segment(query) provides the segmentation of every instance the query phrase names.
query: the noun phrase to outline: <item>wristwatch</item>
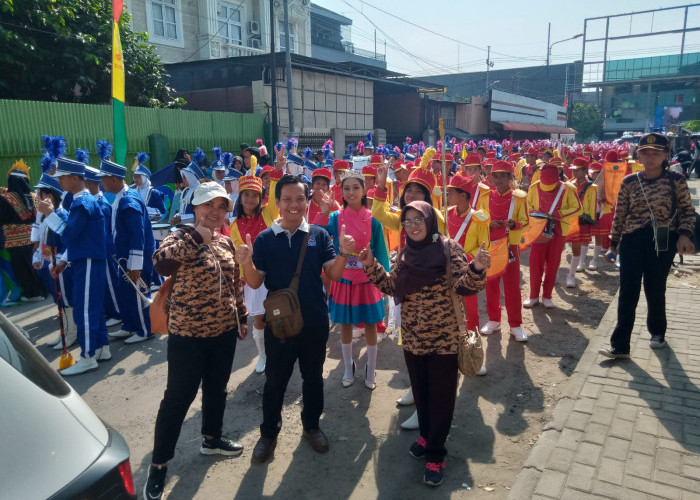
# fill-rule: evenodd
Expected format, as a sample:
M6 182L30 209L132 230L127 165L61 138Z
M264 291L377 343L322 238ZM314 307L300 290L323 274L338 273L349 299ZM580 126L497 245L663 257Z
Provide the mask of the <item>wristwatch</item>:
M338 254L338 255L347 259L348 258L352 255L350 254L344 253L339 251Z

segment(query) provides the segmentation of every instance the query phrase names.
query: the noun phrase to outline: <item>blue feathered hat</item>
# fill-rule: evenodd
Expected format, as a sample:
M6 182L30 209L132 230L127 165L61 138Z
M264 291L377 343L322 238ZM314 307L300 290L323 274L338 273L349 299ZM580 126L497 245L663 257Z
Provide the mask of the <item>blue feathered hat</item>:
M198 147L197 147L193 155L192 156L192 161L196 166L201 168L204 163L206 156L202 149Z
M95 168L87 166L85 168L85 178L84 176L85 181L91 182L100 183L101 181L100 171Z
M50 153L45 152L40 161L40 164L42 169L42 173L46 173L54 167L54 159L48 154Z
M232 181L237 179L244 175L243 174L243 173L233 168L227 168L227 172L224 178L223 177L223 181Z
M136 165L132 169L132 173L138 175L142 175L150 178L152 172L143 164L149 159L149 155L144 152L138 152L136 158Z
M313 154L313 149L312 151L309 147L305 148L304 153L305 161L303 162L303 166L311 170L312 171L316 169L317 168L317 164L312 160ZM324 155L325 157L325 152Z
M89 164L89 151L86 149L79 149L81 148L77 149L74 156L76 160L87 165Z
M46 173L43 173L38 184L35 187L35 189L48 189L53 191L59 195L59 196L63 196L63 191L61 188L58 180L52 176Z
M364 148L367 149L369 148L374 149L374 146L372 141L373 137L372 133L370 132L369 131L366 135L366 139L364 143Z
M42 139L44 143L44 147L42 149L55 161L59 157L65 155L67 145L65 139L61 136L53 136L43 135Z
M112 147L111 143L103 140L98 140L96 143L96 150L100 160L108 160L110 156L112 151Z
M346 153L343 157L343 160L351 160L354 150L354 144L352 143L347 144Z
M215 156L215 161L211 164L212 170L222 171L226 171L226 167L223 163L222 158L222 152L220 147L214 147L212 150Z
M233 154L229 152L225 152L222 156L221 160L223 164L226 169L230 168L233 163L234 159L234 158Z

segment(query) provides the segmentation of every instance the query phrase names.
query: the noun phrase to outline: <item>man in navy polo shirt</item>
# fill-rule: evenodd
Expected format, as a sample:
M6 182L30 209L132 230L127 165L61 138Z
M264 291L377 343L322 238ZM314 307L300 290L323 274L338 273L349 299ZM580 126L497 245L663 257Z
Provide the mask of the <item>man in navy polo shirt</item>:
M316 452L323 453L328 451L328 440L318 426L323 407L323 366L329 332L327 302L321 278L321 269L336 282L344 271L347 255L354 251L354 240L341 229L339 245L340 252L337 258L329 235L323 228L309 224L305 219L308 203L309 187L294 176L284 175L278 182L274 193L281 217L257 236L253 246L250 235L246 235L246 243L236 249L236 259L243 268L247 283L254 289L264 283L270 292L288 287L295 272L305 235L309 235L306 252L301 270L298 293L304 326L300 334L282 342L274 336L269 328L265 328L266 376L263 399L263 421L260 427L261 436L253 451L253 459L260 463L267 461L276 447L277 437L282 424L281 413L286 388L297 359L303 380L303 408L301 416L304 429L303 434Z

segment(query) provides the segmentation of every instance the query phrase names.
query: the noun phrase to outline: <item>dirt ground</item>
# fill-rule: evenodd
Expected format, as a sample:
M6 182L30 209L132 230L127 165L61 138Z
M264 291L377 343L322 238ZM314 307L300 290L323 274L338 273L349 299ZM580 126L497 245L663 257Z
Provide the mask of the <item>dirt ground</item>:
M367 390L361 380L365 364L364 340L358 340L354 350L359 359L356 383L346 390L341 385L343 371L338 330L331 333L325 367L325 412L320 423L332 446L328 454L318 456L301 437L301 380L296 370L288 387L282 429L274 459L266 465L251 464L252 449L259 435L264 376L253 373L257 353L251 338L239 343L235 357L224 424L225 433L243 443L246 451L236 459L199 456L201 399L197 398L190 409L179 440L175 459L170 462L166 490L169 499L240 499L279 498L283 499L506 498L510 487L553 410L562 386L571 374L617 289L618 268L600 258L598 271L577 272L579 286L575 290L564 287L570 253L566 249L554 295L555 309L546 310L540 305L524 312L524 328L531 340L522 344L510 339L504 311L503 333L486 337L488 376L461 380L451 434L448 438L445 481L437 490L422 485L423 462L411 458L406 451L418 435L415 431L400 431L399 424L413 413L413 407L398 407L395 402L409 386L401 348L389 337L379 344L377 386L374 392ZM112 345L113 360L102 364L98 371L68 380L100 417L117 429L128 441L137 491L142 491L152 446L154 424L166 377L166 339L162 337L131 346L116 341ZM43 345L56 333L55 306L46 302L6 309L6 314L28 331L39 350L56 366L58 354ZM700 265L693 261L668 279L700 287ZM523 299L528 294L527 252L522 258ZM481 325L487 321L483 292L480 296Z

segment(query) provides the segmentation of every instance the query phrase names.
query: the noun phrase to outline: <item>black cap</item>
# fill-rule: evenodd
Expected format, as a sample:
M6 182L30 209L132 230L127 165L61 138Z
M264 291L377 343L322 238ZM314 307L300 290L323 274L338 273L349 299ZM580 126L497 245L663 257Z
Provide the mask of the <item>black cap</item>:
M240 146L240 150L243 151L247 150L250 146L248 143L241 143Z
M641 137L638 144L638 150L649 149L654 149L668 152L670 149L670 143L668 137L663 134L656 132L646 134Z

